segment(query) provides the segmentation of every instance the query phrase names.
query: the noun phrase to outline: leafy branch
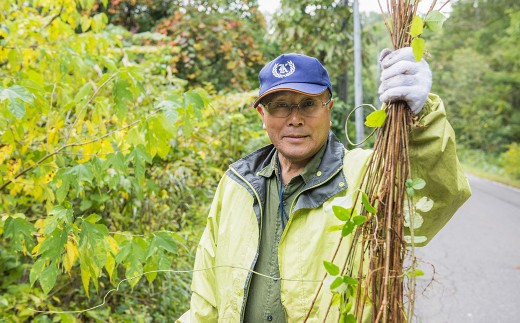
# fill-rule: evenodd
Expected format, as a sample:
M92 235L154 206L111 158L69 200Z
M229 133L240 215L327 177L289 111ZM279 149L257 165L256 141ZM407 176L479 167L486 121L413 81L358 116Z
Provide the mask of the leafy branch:
M28 167L21 171L11 179L8 179L0 188L0 192L15 180L35 168L42 164L43 162L52 157L59 154L64 150L71 147L75 147L87 145L101 140L110 136L115 133L123 130L128 129L142 122L155 114L157 111L151 114L145 118L140 120L137 120L121 128L116 129L106 134L87 141L74 143L66 144L62 146L52 153L47 154L32 165Z

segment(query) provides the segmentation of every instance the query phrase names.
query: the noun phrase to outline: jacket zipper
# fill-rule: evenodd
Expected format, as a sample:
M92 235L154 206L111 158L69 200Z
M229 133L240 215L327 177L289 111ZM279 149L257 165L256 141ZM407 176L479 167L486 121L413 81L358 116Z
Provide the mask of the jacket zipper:
M286 226L285 230L283 230L282 235L280 239L279 245L281 244L284 238L288 228L293 218L292 213L293 215L293 209L295 205L296 202L301 194L307 191L312 189L323 185L329 181L335 176L342 170L343 166L337 170L329 177L324 181L313 186L307 188L303 190L296 196L291 204L289 220ZM280 277L283 277L282 271L279 265L279 271ZM285 317L287 318L287 314L286 310L284 306L282 306L283 309L285 313ZM278 253L278 261L280 265L280 256ZM280 294L282 290L282 288L280 285ZM283 280L281 283L282 284Z
M260 214L260 231L259 238L256 255L250 267L249 272L246 278L245 293L244 292L243 302L240 315L240 322L244 321L245 312L245 308L247 303L247 298L248 294L253 270L259 255L259 250L262 228L262 215L263 211L257 191L253 187L248 181L237 172L234 168L230 167L231 171L248 185L254 193L256 197L259 202ZM294 207L295 203L300 195L305 192L309 190L317 187L322 185L326 183L335 176L341 171L342 167L341 167L329 176L326 180L315 185L307 188L301 191L295 198L292 203L289 214L292 215L292 211ZM288 222L286 226L286 230L283 230L282 235L280 239L280 244L283 239L285 235L290 223L293 220L291 215ZM282 306L286 317L287 317L286 309ZM280 272L280 277L283 277L281 270Z
M246 278L243 301L242 307L240 313L240 322L243 323L245 314L245 309L247 302L247 298L249 291L250 284L252 276L252 272L257 261L259 254L259 249L261 237L262 227L263 224L262 221L263 206L261 205L261 201L259 197L257 192L249 182L237 172L234 168L230 167L230 169L233 173L247 184L251 189L254 193L259 204L260 212L259 220L260 224L259 236L256 255L249 269L248 274Z

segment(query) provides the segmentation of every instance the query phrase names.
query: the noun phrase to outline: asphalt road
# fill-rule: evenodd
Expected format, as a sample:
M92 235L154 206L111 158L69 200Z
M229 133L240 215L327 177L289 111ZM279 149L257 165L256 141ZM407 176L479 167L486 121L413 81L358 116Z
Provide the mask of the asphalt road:
M462 323L468 322L497 323L520 322L520 190L468 175L473 194L448 223L426 247L416 249L416 254L422 260L418 267L425 272L425 276L418 278L417 298L414 322L437 323L449 322Z

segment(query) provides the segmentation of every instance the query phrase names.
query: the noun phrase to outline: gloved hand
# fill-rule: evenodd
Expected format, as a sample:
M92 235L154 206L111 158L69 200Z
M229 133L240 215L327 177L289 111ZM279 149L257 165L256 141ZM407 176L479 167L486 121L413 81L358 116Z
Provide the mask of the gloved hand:
M393 51L386 49L381 51L379 59L382 69L381 78L381 82L378 93L382 102L387 102L399 100L405 101L415 114L419 113L422 109L431 89L432 81L432 74L427 62L423 58L418 63L414 57L413 52L411 47L406 47Z

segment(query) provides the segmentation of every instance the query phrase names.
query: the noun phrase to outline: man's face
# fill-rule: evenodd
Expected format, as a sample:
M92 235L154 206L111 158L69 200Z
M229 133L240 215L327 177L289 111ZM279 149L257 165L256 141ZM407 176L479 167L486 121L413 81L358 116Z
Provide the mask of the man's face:
M315 155L326 142L330 128L332 101L326 105L323 105L315 115L311 117L302 115L296 105L305 98L318 99L324 102L330 101L328 90L317 96L308 96L300 93L289 91L279 91L265 97L261 102L266 103L280 101L285 101L294 105L290 115L284 118L275 117L271 115L266 108L260 105L257 108L262 117L262 119L269 137L281 156L293 163L306 163Z

